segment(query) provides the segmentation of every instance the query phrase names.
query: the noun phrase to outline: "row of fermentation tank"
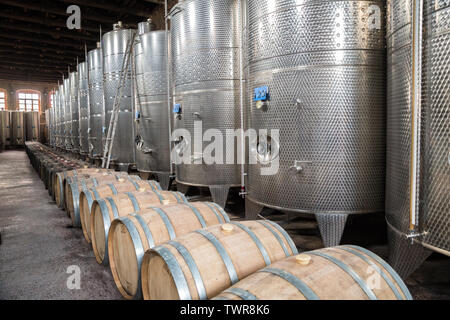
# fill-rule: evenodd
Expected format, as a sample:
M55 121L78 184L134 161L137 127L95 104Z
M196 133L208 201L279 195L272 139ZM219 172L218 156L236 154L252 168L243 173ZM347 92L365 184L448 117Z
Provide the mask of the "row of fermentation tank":
M4 149L10 147L24 146L26 141L39 141L40 121L40 117L39 112L35 111L29 112L4 110L0 112L0 149Z
M127 28L120 23L104 35L101 42L55 91L55 108L51 109L51 145L95 158L101 158L117 93L121 91L117 130L111 155L112 162L119 166L136 165L138 171L156 173L162 182L174 173L179 186L209 187L214 200L224 206L230 187L239 187L246 198L246 215L252 219L266 207L290 213L311 214L316 216L325 245L329 246L339 244L348 215L386 212L391 250L391 263L405 276L433 250L449 255L450 249L449 223L450 184L449 123L450 3L446 0L355 1L233 0L183 0L169 11L170 31L151 31L149 22L140 23L137 30ZM236 140L234 146L214 144L214 153L244 161L206 163L205 155L213 142ZM118 90L125 56L131 42L133 50L122 90ZM198 149L190 138L207 133ZM174 158L187 156L190 161L174 164Z

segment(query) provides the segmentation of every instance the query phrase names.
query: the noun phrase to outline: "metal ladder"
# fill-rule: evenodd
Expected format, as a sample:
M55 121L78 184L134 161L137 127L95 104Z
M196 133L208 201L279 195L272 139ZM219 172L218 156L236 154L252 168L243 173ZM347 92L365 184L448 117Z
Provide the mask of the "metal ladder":
M136 32L133 32L132 36L127 44L124 59L122 63L122 68L120 74L120 78L119 83L114 101L112 114L110 120L107 136L103 152L102 163L102 168L109 168L111 157L119 115L120 107L121 100L123 95L123 89L127 75L129 65L135 42Z

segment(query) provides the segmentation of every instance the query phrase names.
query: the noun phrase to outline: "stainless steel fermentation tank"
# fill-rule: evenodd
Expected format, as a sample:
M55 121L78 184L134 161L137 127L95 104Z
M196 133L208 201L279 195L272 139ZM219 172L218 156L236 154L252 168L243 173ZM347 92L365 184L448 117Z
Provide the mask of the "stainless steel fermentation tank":
M11 127L11 135L12 141L11 145L14 146L23 146L25 143L25 127L24 112L20 111L12 111L10 112L11 120L10 119Z
M227 152L237 154L236 146L227 148L224 143L222 164L205 164L204 150L211 142L200 142L201 150L194 150L194 127L195 123L202 125L201 134L212 128L221 132L224 142L227 141L227 129L235 130L240 128L240 75L239 62L240 54L239 45L240 17L239 2L232 0L189 0L180 2L171 10L171 51L174 104L174 129L186 129L191 137L178 136L175 148L179 155L185 157L189 147L191 151L189 163L176 164L176 179L178 183L189 186L202 186L209 187L214 201L221 206L225 205L230 187L240 186L240 167L237 162L226 164Z
M135 130L136 136L136 165L138 171L152 173L157 175L163 189L168 189L171 170L170 159L169 114L167 95L167 54L166 31L150 31L150 22L143 22L138 25L139 34L135 46L135 54L136 104Z
M69 78L70 86L70 98L71 122L72 126L71 135L71 144L72 146L71 151L75 153L80 153L80 117L78 99L79 92L78 89L79 87L78 72L70 72Z
M66 128L65 121L65 114L64 93L64 88L63 84L60 84L59 87L58 91L57 104L57 110L56 108L57 118L56 122L57 124L57 147L64 149L65 147L65 132Z
M71 110L70 87L70 82L69 78L65 78L63 82L63 91L62 102L64 119L63 126L64 130L63 131L63 138L64 144L63 148L68 151L70 151L73 149L72 144L72 114Z
M79 135L80 155L88 155L89 153L88 131L89 125L88 126L89 112L89 98L88 75L88 67L86 62L78 63L78 100L79 122Z
M32 112L25 112L24 114L25 128L25 133L26 141L38 141L39 139L40 123L40 115L38 111L34 111Z
M410 274L434 251L444 254L450 255L450 95L449 79L450 73L450 2L430 0L422 1L403 0L395 1L390 0L387 5L388 11L387 41L388 53L388 78L387 151L386 212L390 253L389 262L404 279ZM412 173L414 154L421 167L416 176ZM417 48L423 52L413 52L413 40L414 36L418 44ZM414 152L413 137L417 142L420 152ZM410 183L412 176L417 185L417 192L411 192L415 183ZM417 137L413 128L413 121L416 117L420 120L416 123ZM423 97L418 100L413 98L413 93L418 93ZM419 6L423 2L423 17L420 13ZM420 204L414 212L414 201ZM423 21L422 31L417 21ZM422 43L417 35L424 37ZM416 69L418 74L413 78L413 74ZM416 87L413 79L418 81ZM417 6L414 11L414 2Z
M312 214L316 216L325 247L339 244L349 214L384 212L385 150L385 78L384 1L335 1L249 0L247 32L248 52L246 71L248 76L247 99L248 126L259 133L250 146L250 159L254 164L248 165L246 216L254 219L264 206L292 213ZM261 172L270 169L266 174Z
M105 100L105 128L103 137L106 138L114 105L114 101L118 92L122 67L127 47L136 30L124 28L119 24L114 25L114 30L105 34L102 39L103 61L103 84ZM110 161L120 168L126 170L130 165L134 163L134 141L133 116L131 80L131 63L129 63L125 82L124 83L122 95L120 102L120 108Z
M102 147L102 129L104 126L104 113L105 115L104 107L103 78L102 50L98 43L98 47L88 52L89 91L89 127L88 131L89 147L89 153L90 157L97 159L101 158L103 150Z
M9 111L5 110L4 111L0 111L0 140L1 138L0 148L5 148L11 145L12 144L11 133L11 116Z

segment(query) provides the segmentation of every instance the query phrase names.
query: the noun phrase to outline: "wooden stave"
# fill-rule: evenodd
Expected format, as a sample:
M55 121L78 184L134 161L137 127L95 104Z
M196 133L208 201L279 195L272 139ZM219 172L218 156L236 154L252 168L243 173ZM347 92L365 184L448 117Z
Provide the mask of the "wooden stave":
M119 217L126 216L132 213L138 213L143 209L153 206L183 203L187 203L188 202L185 196L178 192L165 191L155 192L146 190L127 193L94 201L91 210L90 221L91 229L91 242L95 257L97 262L102 265L107 266L109 265L109 260L107 248L107 242L109 230L112 221ZM97 247L95 230L95 219L101 220L103 226L102 231L104 230L102 241L104 240L105 248L104 256L102 257ZM119 201L130 202L131 205L124 208L116 202ZM131 198L132 196L137 197L139 209L138 211ZM140 199L144 201L142 204L139 200ZM171 202L163 202L167 200ZM129 208L126 212L125 208Z
M140 177L121 173L110 172L112 173L105 173L95 174L91 175L85 179L84 178L78 179L67 179L68 183L66 185L66 207L71 218L73 223L73 227L81 228L80 207L79 205L80 193L83 189L86 189L108 183L108 182L117 181L122 178L122 179L135 180L140 181Z
M96 200L115 195L122 193L137 191L142 188L149 188L148 191L162 191L162 189L158 182L151 180L141 180L135 181L125 180L127 181L113 183L85 189L80 192L80 197L79 201L80 207L80 217L83 234L87 242L91 244L90 233L90 215L93 202Z
M361 247L350 245L331 247L303 253L311 258L311 262L306 265L299 265L294 256L278 262L251 275L226 290L213 299L219 300L273 300L286 299L293 300L316 299L350 300L363 299L412 300L412 296L400 276L382 259L375 254ZM379 286L370 287L364 279L364 274L371 276L376 275L380 281ZM334 283L339 283L334 291L330 289ZM279 295L277 298L268 294L269 292ZM365 269L370 271L365 273L360 271ZM325 274L322 270L330 270ZM347 284L353 284L352 288ZM336 260L340 262L336 265ZM330 277L325 280L325 276Z
M155 246L164 242L174 240L178 237L192 231L206 227L230 222L229 217L221 207L214 203L210 202L198 202L197 203L166 205L168 206L156 206L139 213L139 215L133 214L116 219L112 222L109 230L108 245L109 265L117 288L124 298L137 300L142 298L142 294L140 276L140 265L145 252ZM114 260L117 247L114 237L116 230L121 227L121 233L126 229L133 245L134 249L134 255L137 267L137 287L136 292L131 293L125 289L120 279ZM152 218L156 218L156 220L165 231L162 235L157 232L150 230L155 228ZM195 225L188 230L184 229L190 217ZM159 210L167 216L163 219ZM180 213L179 210L187 210ZM182 219L176 215L182 215ZM202 220L197 217L200 215Z

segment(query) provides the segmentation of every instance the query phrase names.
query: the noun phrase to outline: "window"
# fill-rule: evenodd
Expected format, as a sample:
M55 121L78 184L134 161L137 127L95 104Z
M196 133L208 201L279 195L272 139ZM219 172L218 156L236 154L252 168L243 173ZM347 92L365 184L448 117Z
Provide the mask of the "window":
M0 89L0 111L8 110L7 109L7 94L6 90L2 89Z
M19 90L18 93L19 111L39 111L40 109L40 94L38 91L28 90Z

